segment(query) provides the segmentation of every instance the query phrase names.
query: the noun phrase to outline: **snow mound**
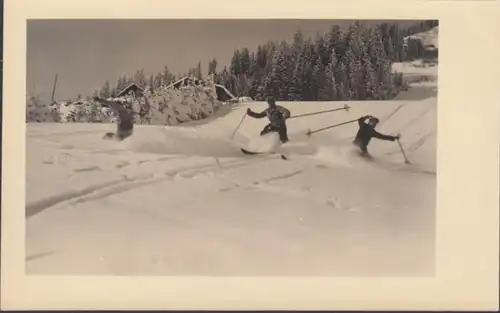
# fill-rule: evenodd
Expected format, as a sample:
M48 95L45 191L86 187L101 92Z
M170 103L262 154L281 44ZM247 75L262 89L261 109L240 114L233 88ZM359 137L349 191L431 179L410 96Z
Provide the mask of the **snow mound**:
M192 84L184 85L177 89L162 86L153 92L147 85L143 97L136 97L130 94L120 97L107 99L107 100L121 103L132 111L135 116L136 123L141 124L164 125L175 125L193 121L204 120L225 110L223 103L217 100L215 85L211 76L198 85ZM50 105L42 103L32 96L27 102L26 122L58 122L69 123L74 122L91 123L112 123L116 121L116 117L109 109L90 99L71 100L56 102Z
M251 97L245 96L243 97L239 97L238 100L239 103L245 103L254 101Z
M242 145L266 150L276 145L278 134L259 135L268 120L245 118L232 138L248 106L257 111L266 107L266 102L253 102L230 107L225 114L206 123L171 125L137 125L132 136L121 142L102 139L103 134L115 130L116 125L89 123L29 123L27 127L26 162L26 273L31 274L114 275L145 275L326 276L428 276L434 274L437 102L431 83L414 85L397 100L348 102L352 109L288 120L289 141L275 150L288 155L288 161L274 155L247 156L239 150ZM402 133L401 144L412 165L406 165L397 143L373 139L368 148L375 160L368 161L357 156L352 141L358 129L355 119L368 114L380 117L379 132L388 134ZM295 116L344 106L345 102L280 102ZM355 121L307 136L306 132L351 120Z
M182 86L178 89L166 88L161 88L153 93L146 93L145 97L145 101L149 109L149 113L144 118L148 124L159 125L175 125L193 121L202 120L208 118L224 108L224 104L217 99L215 86L211 77L202 84L198 85L190 85Z
M410 159L427 149L434 149L437 112L436 97L428 97L419 101L406 101L352 102L349 113L343 112L330 113L289 120L288 125L290 141L281 146L277 132L262 136L258 135L267 122L248 118L243 122L233 138L230 137L241 117L241 112L246 110L245 105L235 108L224 116L211 122L190 127L184 126L168 126L164 127L139 125L135 128L134 135L118 145L123 148L140 153L214 157L246 157L239 149L243 148L255 152L275 152L299 155L305 157L311 157L331 165L349 167L366 166L365 160L360 160L352 143L358 127L356 121L308 136L307 131L355 119L362 115L369 114L379 117L381 122L377 129L382 133L393 135L402 134L401 142L406 154ZM371 153L394 163L400 163L404 160L401 151L395 143L373 139L370 145ZM295 114L299 114L330 109L339 105L333 102L318 103L310 102L293 102L283 104ZM435 155L422 158L422 166L432 171L435 166ZM423 93L426 86L413 85L411 91ZM267 105L263 102L253 102L252 108L263 108ZM101 135L96 136L94 140L100 140ZM429 155L424 151L423 156ZM410 97L412 92L407 92Z
M127 148L134 152L171 155L199 156L212 157L242 157L241 152L238 146L227 137L221 136L212 136L201 133L188 128L180 128L168 127L164 128L152 127L144 127L137 130L135 134L124 142Z

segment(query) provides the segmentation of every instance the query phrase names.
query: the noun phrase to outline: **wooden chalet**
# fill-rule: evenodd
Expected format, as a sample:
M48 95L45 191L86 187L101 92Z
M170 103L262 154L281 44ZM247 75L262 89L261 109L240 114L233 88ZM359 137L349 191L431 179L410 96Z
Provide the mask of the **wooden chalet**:
M116 98L117 98L129 95L130 92L132 92L132 96L136 98L138 98L142 97L144 93L144 89L142 87L135 83L133 83L122 89L118 94L117 92Z

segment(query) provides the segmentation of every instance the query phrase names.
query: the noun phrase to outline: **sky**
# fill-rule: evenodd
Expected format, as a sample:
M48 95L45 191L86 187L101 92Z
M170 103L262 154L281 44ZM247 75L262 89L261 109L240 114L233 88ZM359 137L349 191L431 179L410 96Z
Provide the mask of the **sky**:
M59 75L54 99L58 101L74 98L79 94L84 96L91 95L95 89L100 89L107 79L114 86L119 77L124 75L131 76L139 69L143 69L146 75L155 74L162 71L166 64L174 74L180 75L201 61L203 73L207 72L209 61L215 57L220 69L230 61L235 49L249 48L250 51L255 51L258 45L271 40L284 40L291 41L295 32L300 28L307 37L328 31L335 24L346 27L353 21L347 20L208 20L192 19L174 20L170 19L156 20L143 20L139 19L117 20L108 19L66 20L29 20L27 26L27 93L38 95L42 101L50 102L55 75ZM400 25L409 26L419 21L398 21ZM368 20L363 24L376 24L382 21Z

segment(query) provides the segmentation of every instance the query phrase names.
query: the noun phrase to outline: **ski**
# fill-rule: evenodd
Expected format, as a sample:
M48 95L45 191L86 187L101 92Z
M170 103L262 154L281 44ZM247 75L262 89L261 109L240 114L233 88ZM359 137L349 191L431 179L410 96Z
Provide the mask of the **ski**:
M279 154L276 152L256 152L247 150L243 148L240 148L243 153L249 155L254 155L271 154ZM281 159L285 160L289 160L288 159L285 155L281 154L280 155Z
M254 152L247 150L243 148L241 148L241 150L244 154L253 155L262 154L266 154L266 152Z

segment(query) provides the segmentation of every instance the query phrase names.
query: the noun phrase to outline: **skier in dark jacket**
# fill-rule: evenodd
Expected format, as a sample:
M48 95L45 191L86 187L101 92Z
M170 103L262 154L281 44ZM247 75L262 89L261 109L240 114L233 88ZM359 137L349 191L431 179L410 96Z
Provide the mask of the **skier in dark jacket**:
M117 115L117 129L116 133L107 133L104 138L115 138L120 141L125 139L132 135L133 131L134 123L134 118L130 111L125 108L121 103L112 101L105 100L98 97L94 97L94 101L100 102L103 107L108 107L114 111Z
M278 132L281 142L284 143L288 141L286 121L291 115L289 110L281 106L276 105L274 97L268 97L267 100L268 104L268 108L263 111L259 113L253 112L249 107L247 110L247 114L252 117L257 119L266 117L269 119L270 123L266 125L260 134L262 136L270 132Z
M359 129L353 142L357 146L361 149L362 156L366 157L371 158L371 157L367 150L367 147L370 141L373 137L378 139L390 141L394 141L400 138L400 135L395 136L385 135L380 133L375 130L376 125L379 123L379 119L370 115L362 117L358 119ZM368 121L366 124L366 119Z

